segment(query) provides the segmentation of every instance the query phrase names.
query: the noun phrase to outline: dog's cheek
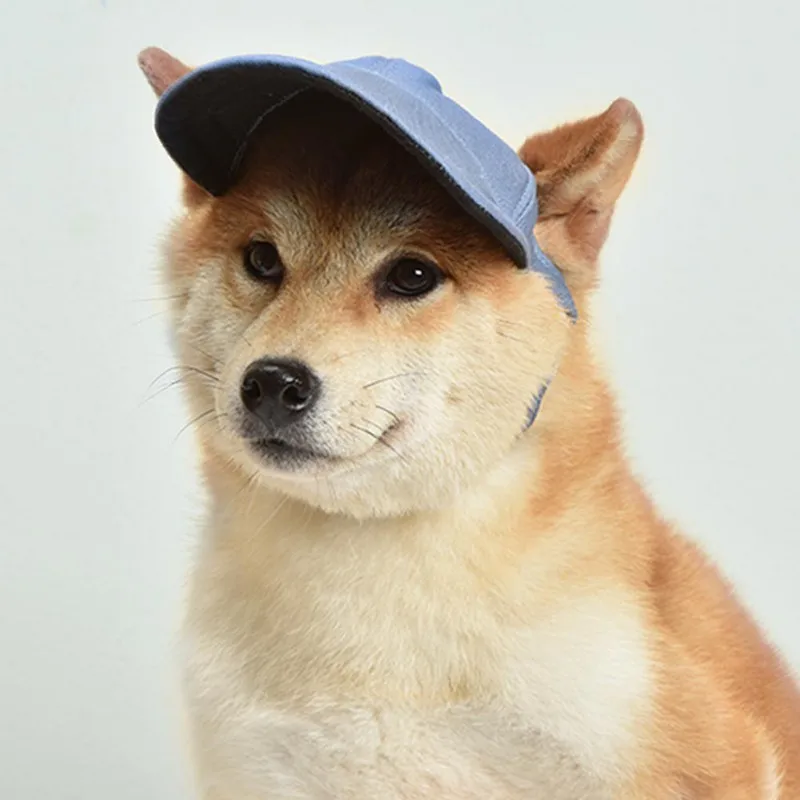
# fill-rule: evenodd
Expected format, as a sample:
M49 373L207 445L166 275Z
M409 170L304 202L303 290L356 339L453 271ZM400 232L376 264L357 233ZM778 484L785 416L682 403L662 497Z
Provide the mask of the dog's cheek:
M217 424L208 423L202 426L202 432L210 434L228 421L232 423L238 413L239 385L242 371L253 356L246 341L246 330L251 319L238 308L226 288L220 263L208 262L201 265L191 285L188 301L176 322L176 336L179 346L180 363L188 368L185 382L190 391L190 398L195 415L205 414L213 408L217 411Z
M451 368L456 378L448 395L451 413L458 418L459 427L466 432L477 459L491 460L504 452L525 427L534 398L556 371L566 340L565 328L569 325L546 286L531 277L530 283L519 283L515 299L487 301L484 305L481 319L473 319L480 313L477 305L472 311L474 329L467 346L460 348L460 363Z
M496 457L516 430L515 417L520 417L522 404L513 402L515 388L509 365L514 363L502 338L492 334L488 324L467 329L442 355L440 371L446 376L441 407L428 411L432 424L436 424L441 439L448 442L453 452L453 459L471 470Z
M182 346L182 357L185 364L201 368L218 375L227 361L243 326L247 324L246 315L226 276L230 269L230 256L226 247L216 246L216 235L202 230L205 214L199 213L187 216L175 225L166 244L164 272L172 301L174 334Z

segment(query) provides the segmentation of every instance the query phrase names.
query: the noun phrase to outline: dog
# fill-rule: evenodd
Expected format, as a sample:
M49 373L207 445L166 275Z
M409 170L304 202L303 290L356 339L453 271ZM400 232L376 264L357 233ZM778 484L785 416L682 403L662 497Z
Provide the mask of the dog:
M321 67L289 59L233 59L196 70L152 47L138 61L159 99L158 134L183 172L183 211L169 233L164 261L177 351L209 499L190 587L184 634L185 691L199 791L204 800L330 799L543 800L794 800L800 797L800 694L790 672L709 560L656 510L626 459L615 396L592 342L591 300L614 207L633 170L644 137L641 117L630 101L617 100L601 114L533 136L509 152L444 96L435 78L405 62L378 60ZM492 206L514 184L514 203Z

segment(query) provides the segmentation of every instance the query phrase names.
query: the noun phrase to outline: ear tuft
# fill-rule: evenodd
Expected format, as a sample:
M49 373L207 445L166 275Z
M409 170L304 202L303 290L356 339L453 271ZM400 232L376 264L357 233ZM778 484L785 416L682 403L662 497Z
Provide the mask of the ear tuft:
M624 98L617 98L609 107L603 115L609 122L618 126L620 133L630 140L643 139L644 129L641 116L636 107L631 101Z
M191 71L191 68L158 47L150 47L139 52L138 63L154 93L159 97L175 82Z
M632 102L620 97L600 115L564 125L547 132L531 136L520 149L520 156L537 178L541 217L569 214L580 204L602 211L613 206L630 176L642 143L644 130L640 114Z

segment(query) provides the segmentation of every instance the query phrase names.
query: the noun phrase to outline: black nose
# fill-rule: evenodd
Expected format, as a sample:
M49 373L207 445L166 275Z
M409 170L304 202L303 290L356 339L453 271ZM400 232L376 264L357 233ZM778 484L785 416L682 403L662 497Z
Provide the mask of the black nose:
M311 370L299 361L279 359L262 359L250 364L243 378L241 388L241 399L246 409L272 428L280 428L300 418L312 408L319 394L319 380Z

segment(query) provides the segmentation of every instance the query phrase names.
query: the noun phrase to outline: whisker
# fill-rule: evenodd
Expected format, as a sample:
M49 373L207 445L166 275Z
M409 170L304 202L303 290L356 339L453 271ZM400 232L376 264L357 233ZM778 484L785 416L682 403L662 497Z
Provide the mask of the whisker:
M529 344L521 339L505 334L501 331L498 330L497 332L500 337L508 339L517 343L524 344Z
M276 517L283 507L290 499L290 495L284 495L282 499L278 502L270 514L257 527L253 533L248 539L249 542L254 541L266 528L272 520Z
M370 430L354 423L350 423L351 427L366 434L377 441L380 441L381 437Z
M423 375L423 373L419 371L410 371L408 372L400 373L382 378L368 383L361 387L363 389L367 389L386 382L406 377L419 376Z
M170 373L180 370L189 373L181 375L176 379L161 387L155 391L150 391L140 402L140 407L153 400L161 394L170 389L176 386L187 382L190 374L196 374L202 377L213 386L217 386L221 383L220 379L212 373L190 365L178 365L167 368L149 384L148 390L153 390L158 382L160 380Z
M140 407L152 401L160 395L172 388L186 382L186 376L182 376L146 396L140 403Z
M334 504L338 504L338 497L334 487L334 484L330 476L325 475L325 479L328 490L334 503Z
M148 389L153 388L156 383L171 372L180 371L190 372L200 374L218 384L220 381L219 377L212 373L192 365L178 364L169 367L163 371L148 385Z
M535 336L540 334L541 329L535 326L521 322L517 322L505 319L498 319L498 325L516 329ZM502 333L498 329L497 333Z
M310 524L314 517L315 510L313 505L308 504L308 509L300 532L304 534L306 533Z
M246 331L244 329L241 334L241 337L252 351L253 350L255 349L254 346L247 337L246 335Z
M200 375L212 381L216 385L221 382L219 377L215 374L206 370L190 365L179 365L178 369L186 370L191 373Z
M401 420L399 416L394 412L388 409L381 405L376 405L376 409L382 411L393 418L396 423L400 424Z
M528 324L510 320L503 318L496 320L501 324L503 324L514 327L518 327L524 329L533 331L534 327Z
M216 413L216 409L212 407L191 420L183 426L175 437L175 441L189 428L203 420L208 418L211 415Z
M238 498L250 490L253 486L259 474L259 470L255 469L243 483L237 491L233 495L230 500L229 505ZM251 499L251 505L252 503L252 497Z
M135 321L134 324L137 327L145 324L167 313L168 309L161 309Z
M365 352L368 348L361 348L359 349L339 354L332 359L329 363L334 364L344 359L344 358L359 354Z
M361 421L365 424L374 427L378 432L378 436L382 436L385 432L385 431L381 426L374 422L370 420L365 419Z
M254 487L260 470L255 469L250 476L236 492L230 497L225 505L223 515L227 517L233 504L237 501L239 497ZM253 498L256 492L252 493L250 501L250 507L252 507ZM233 459L229 458L228 462L229 466L234 464Z
M402 460L405 460L402 454L392 445L380 436L369 430L354 423L350 423L350 426L368 435L392 451L396 456ZM366 419L365 422L369 422Z
M209 359L215 367L219 366L221 362L216 358L201 348L195 343L190 341L186 343L201 355Z
M250 493L250 498L246 513L249 518L256 495L256 492L260 471L257 467L250 476L241 491Z
M182 293L158 297L142 298L134 299L134 303L154 303L188 298L189 293L188 291Z
M198 429L206 425L210 421L217 422L222 419L228 417L227 413L222 412L216 415L211 419L207 418L203 420L197 425Z
M170 366L153 379L150 383L147 388L149 389L154 387L156 383L168 374L177 368L174 366Z

